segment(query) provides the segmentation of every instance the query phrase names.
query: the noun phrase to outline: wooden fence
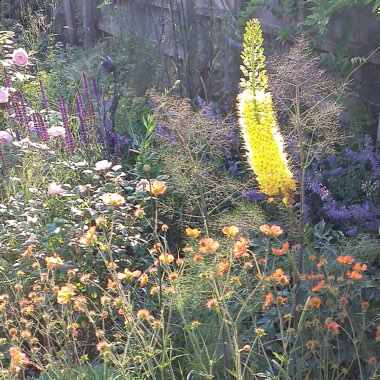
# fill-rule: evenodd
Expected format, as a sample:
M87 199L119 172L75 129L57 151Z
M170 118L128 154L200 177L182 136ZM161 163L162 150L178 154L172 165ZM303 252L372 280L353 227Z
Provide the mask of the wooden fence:
M236 20L239 16L243 0L114 0L99 12L96 7L102 0L59 0L59 11L56 18L57 34L64 33L68 42L76 43L76 22L81 23L84 43L95 41L99 32L122 36L130 32L148 37L157 49L171 59L178 70L185 94L194 98L198 93L207 98L211 94L224 94L228 99L228 94L235 92L239 73L238 67L239 43L241 36L236 26ZM369 8L346 10L334 16L331 21L329 31L322 40L315 41L315 46L322 51L332 54L336 51L345 52L349 56L362 57L366 63L354 73L354 78L359 86L360 92L370 105L380 111L380 50L374 51L380 44L380 22ZM286 27L295 26L307 15L306 3L301 1L298 17L290 16L282 9L284 2L277 0L265 0L266 7L260 8L255 14L261 21L266 40L274 40ZM214 77L218 78L218 89L213 88Z
M103 8L98 26L102 31L114 35L121 35L129 33L147 36L156 48L170 58L175 66L185 94L191 98L201 95L204 99L216 94L218 98L231 103L233 98L229 99L229 95L236 93L238 70L237 59L239 55L238 32L236 25L236 18L239 14L241 0L119 0L108 6ZM219 77L218 85L215 85L215 77Z

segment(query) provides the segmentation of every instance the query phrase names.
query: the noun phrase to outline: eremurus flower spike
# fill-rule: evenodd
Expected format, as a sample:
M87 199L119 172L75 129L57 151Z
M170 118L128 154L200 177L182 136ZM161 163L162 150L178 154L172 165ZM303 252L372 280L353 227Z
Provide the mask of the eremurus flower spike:
M271 93L267 91L267 77L265 71L264 57L262 45L263 40L259 20L253 19L247 23L242 55L243 62L242 71L247 78L242 78L241 82L242 92L238 97L239 122L247 152L248 162L257 177L262 192L269 196L283 195L285 204L289 201L296 189L296 185L284 152L284 143L279 131L273 106Z

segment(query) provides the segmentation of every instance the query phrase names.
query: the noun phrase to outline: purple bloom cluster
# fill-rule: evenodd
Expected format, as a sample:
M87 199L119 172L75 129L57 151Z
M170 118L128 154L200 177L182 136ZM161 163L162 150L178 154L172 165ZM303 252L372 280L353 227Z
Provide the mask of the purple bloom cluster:
M360 145L355 148L346 148L341 155L331 156L317 162L313 165L308 177L307 190L308 203L312 210L311 214L316 220L323 218L329 221L336 227L344 231L348 237L362 231L369 232L376 232L380 226L380 156L376 152L371 138L367 134Z
M249 201L261 202L266 200L269 198L264 194L257 191L258 190L250 189L252 190L248 190L245 194L245 198Z
M78 137L73 130L68 111L68 107L61 96L56 102L51 102L58 104L61 125L65 130L65 138L59 140L62 149L67 150L70 154L74 154L77 148L81 146L80 141L87 149L89 154L91 154L90 142L99 144L104 148L113 146L115 154L120 155L120 149L121 137L114 131L108 131L108 133L101 128L100 115L99 111L101 106L101 97L98 90L95 79L91 76L91 90L86 76L83 72L82 80L83 88L83 94L78 90L76 94L75 103L75 116L79 122L79 133ZM9 91L9 101L5 108L7 113L17 140L27 137L47 143L49 141L48 128L52 127L51 112L55 112L50 107L43 81L40 78L39 82L41 102L43 107L41 112L32 109L25 99L21 92ZM11 77L4 67L4 83L9 89L11 86ZM106 134L109 141L112 140L112 144L106 142Z

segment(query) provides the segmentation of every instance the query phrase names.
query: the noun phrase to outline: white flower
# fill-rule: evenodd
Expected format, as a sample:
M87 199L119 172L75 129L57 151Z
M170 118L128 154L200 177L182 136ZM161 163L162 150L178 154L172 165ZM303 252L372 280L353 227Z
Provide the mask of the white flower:
M149 181L146 179L141 179L138 184L137 184L135 189L137 193L138 192L147 192L149 188Z
M95 170L98 171L107 171L112 167L113 163L106 160L100 160L102 161L98 161L95 165Z
M53 182L49 184L48 189L48 194L52 195L65 193L66 191L63 187L55 182Z
M2 87L0 87L0 104L3 103L3 104L8 102L8 100L9 94L7 89Z
M13 140L13 138L8 132L4 131L0 131L0 145L8 146L12 146Z
M66 133L66 131L64 127L56 126L58 127L52 127L47 129L47 133L50 138L60 137L64 137Z

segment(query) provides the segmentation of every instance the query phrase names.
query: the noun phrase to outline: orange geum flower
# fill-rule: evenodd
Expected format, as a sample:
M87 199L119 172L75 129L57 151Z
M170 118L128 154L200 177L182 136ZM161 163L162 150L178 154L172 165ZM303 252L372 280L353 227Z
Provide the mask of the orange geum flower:
M138 205L134 211L134 217L138 219L140 219L144 217L145 216L145 212L144 209L139 206Z
M130 271L128 268L125 268L123 273L117 273L117 276L119 280L130 280L138 278L141 276L141 271L139 270Z
M361 305L363 309L368 309L370 305L369 302L365 301L363 301Z
M218 276L222 276L223 274L227 273L230 265L230 263L228 259L223 259L219 264L218 262L217 269L217 274Z
M275 224L270 225L266 224L259 226L260 231L264 234L268 236L278 237L282 235L283 233L283 229L279 226Z
M106 205L115 206L123 206L125 203L125 198L121 195L117 193L104 193L100 198Z
M176 261L176 265L180 266L184 265L185 262L184 259L180 258L177 258Z
M325 281L323 280L321 281L311 289L312 292L316 292L318 291L325 286Z
M110 279L108 279L107 284L107 289L112 290L116 290L117 288L117 283L113 281Z
M219 249L220 245L217 241L211 238L205 238L201 240L200 240L198 249L199 253L205 254L209 253L213 253L217 251Z
M287 241L280 247L282 248L278 249L272 248L272 253L278 256L283 256L285 252L289 249L289 244Z
M152 327L155 328L163 328L163 323L158 319L154 319L151 323Z
M45 260L47 268L55 268L59 266L64 264L63 260L61 258L57 253L54 253L53 256L49 257L46 257Z
M176 292L174 287L172 286L168 286L162 289L164 290L164 291L169 294L175 294Z
M319 263L318 261L317 268L319 269L326 263L326 259L324 258L320 258Z
M356 271L347 271L347 276L353 280L359 280L363 278L362 274Z
M379 342L380 340L380 324L376 326L376 331L375 338L376 342Z
M148 283L149 278L147 274L143 274L140 278L139 281L139 285L141 288L145 287Z
M231 238L235 237L239 232L239 228L237 226L231 225L233 226L226 226L222 228L222 233L228 237Z
M324 275L322 274L313 275L315 274L308 274L310 275L306 275L306 279L311 281L322 280L324 277Z
M187 227L185 230L187 236L191 237L192 238L197 238L201 235L201 231L197 228L192 229L192 228Z
M149 311L145 309L142 309L137 312L137 318L143 320L148 320L151 315Z
M267 293L265 297L265 301L263 307L264 310L268 309L271 304L273 301L273 294L271 293Z
M232 252L234 258L239 258L243 256L248 256L248 251L247 253L248 247L248 240L242 237L240 237L240 238L235 244Z
M100 354L104 354L108 352L109 352L110 346L107 342L103 340L104 341L100 341L96 346L97 351L98 350Z
M257 262L259 265L265 265L266 263L266 258L262 257L258 259Z
M327 327L328 331L334 334L338 334L339 333L339 329L340 325L335 322L334 322L329 318L327 318L325 322L325 326Z
M91 226L84 235L81 236L80 240L80 244L86 245L90 244L95 240L96 236L95 234L96 230L96 226Z
M10 365L12 372L17 373L22 369L20 368L27 366L30 362L30 361L26 354L22 352L19 348L15 347L10 347L9 350L11 361Z
M34 247L31 243L21 255L22 258L27 258L31 257Z
M9 335L13 336L17 334L18 330L15 328L13 327L8 330Z
M368 359L368 364L371 365L375 366L377 364L377 360L376 357L372 356Z
M74 310L79 311L84 311L86 310L87 298L83 296L78 296L73 299L74 306Z
M306 343L306 347L310 350L314 348L315 346L315 342L312 340L308 340Z
M311 298L310 298L308 303L307 305L307 309L319 308L321 304L321 299L318 297L313 297Z
M196 254L193 256L193 260L196 262L199 262L203 260L203 259L202 255L198 254Z
M354 262L354 258L351 256L344 256L340 255L339 257L338 255L337 261L342 264L349 264L349 265L353 263Z
M249 270L247 269L252 269L253 267L253 263L250 261L248 261L244 263L244 269Z
M175 259L173 255L172 254L164 253L158 257L160 263L168 265L172 263Z
M150 295L154 295L158 293L159 291L159 290L158 286L152 286L150 290Z
M60 304L67 304L71 299L75 293L75 285L73 284L67 284L67 285L60 288L57 293L57 302Z
M207 305L208 309L213 310L215 310L218 306L218 301L215 299L210 299L207 303Z
M151 182L150 183L149 188L148 190L151 195L156 196L160 196L164 194L167 190L167 187L165 182L161 181L157 179Z
M367 266L366 264L362 264L359 262L355 264L352 269L354 271L359 272L359 273L367 270Z
M288 299L284 297L280 296L277 296L277 302L282 305L285 305L288 301Z
M282 269L278 268L280 269L276 269L274 273L271 275L271 279L275 280L276 282L277 283L283 286L288 285L290 280L289 276L285 275Z

